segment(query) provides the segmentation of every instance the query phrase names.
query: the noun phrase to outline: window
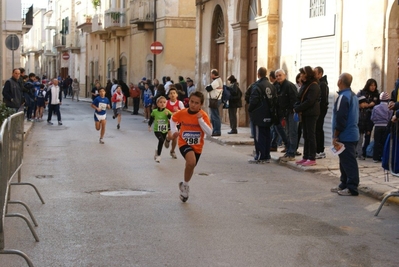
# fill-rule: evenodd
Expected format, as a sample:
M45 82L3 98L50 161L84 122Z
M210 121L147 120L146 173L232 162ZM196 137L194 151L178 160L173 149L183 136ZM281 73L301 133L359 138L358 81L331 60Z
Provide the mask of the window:
M326 0L310 0L310 10L309 17L312 18L316 17L325 16L326 14L326 3L325 5Z
M255 19L257 16L257 4L256 0L251 0L249 8L248 20L250 21Z

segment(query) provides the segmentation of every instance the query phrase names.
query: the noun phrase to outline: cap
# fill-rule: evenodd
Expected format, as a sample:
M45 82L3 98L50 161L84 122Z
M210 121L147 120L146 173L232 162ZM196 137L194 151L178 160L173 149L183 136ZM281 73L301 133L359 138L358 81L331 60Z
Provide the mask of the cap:
M380 101L388 101L390 98L388 93L384 92L383 91L380 95Z
M365 96L361 96L359 97L358 98L359 104L362 103L367 102L367 100Z
M142 81L146 81L146 77L144 77L143 76Z

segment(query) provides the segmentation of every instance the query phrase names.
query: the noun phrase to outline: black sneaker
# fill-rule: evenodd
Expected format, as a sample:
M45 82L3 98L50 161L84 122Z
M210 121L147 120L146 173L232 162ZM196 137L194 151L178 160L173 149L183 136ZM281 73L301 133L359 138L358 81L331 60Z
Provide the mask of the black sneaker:
M47 122L49 125L53 125L53 124L51 121L47 121Z
M118 123L117 125L117 129L120 129L120 125Z
M182 202L186 202L188 200L189 196L188 197L189 191L189 186L187 185L183 185L183 182L180 182L179 184L180 194L180 198Z
M59 120L58 125L62 125L62 122L60 121Z

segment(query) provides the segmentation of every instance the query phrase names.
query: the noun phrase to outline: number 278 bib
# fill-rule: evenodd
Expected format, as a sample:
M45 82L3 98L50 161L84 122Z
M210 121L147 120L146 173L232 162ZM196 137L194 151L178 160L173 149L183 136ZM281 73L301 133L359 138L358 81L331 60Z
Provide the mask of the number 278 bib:
M186 131L182 133L182 137L188 145L195 145L200 144L200 142L201 132L193 131Z

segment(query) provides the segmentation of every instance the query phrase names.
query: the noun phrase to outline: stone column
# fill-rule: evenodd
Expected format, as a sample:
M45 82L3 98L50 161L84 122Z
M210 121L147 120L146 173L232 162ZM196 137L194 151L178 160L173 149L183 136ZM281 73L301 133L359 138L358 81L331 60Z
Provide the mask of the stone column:
M278 42L279 34L279 16L274 14L270 14L265 16L256 18L256 22L258 23L258 67L262 66L267 68L268 72L275 69L279 67L279 61L278 50L279 46Z

